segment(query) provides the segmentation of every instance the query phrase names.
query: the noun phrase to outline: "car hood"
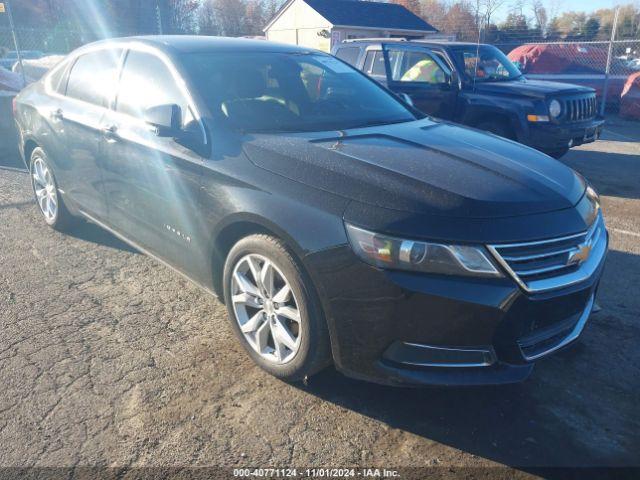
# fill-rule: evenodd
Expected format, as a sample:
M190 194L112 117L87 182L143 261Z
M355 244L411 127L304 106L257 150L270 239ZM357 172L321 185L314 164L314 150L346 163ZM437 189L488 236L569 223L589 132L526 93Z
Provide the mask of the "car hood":
M425 119L413 122L346 131L307 134L251 135L245 145L245 153L255 165L298 182L366 204L402 211L423 214L475 218L505 217L546 212L573 207L580 199L585 188L583 179L569 168L545 155L522 145L471 129Z
M497 95L504 95L537 98L547 98L549 95L554 97L573 94L585 94L595 92L591 88L575 85L563 83L522 78L522 79L512 81L490 82L477 82L475 87L477 92Z

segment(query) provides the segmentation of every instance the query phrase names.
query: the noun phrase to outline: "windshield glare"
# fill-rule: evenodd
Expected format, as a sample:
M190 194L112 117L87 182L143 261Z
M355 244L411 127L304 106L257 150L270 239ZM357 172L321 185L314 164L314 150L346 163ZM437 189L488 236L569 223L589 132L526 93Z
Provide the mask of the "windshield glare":
M330 56L321 54L259 53L197 53L186 55L182 60L189 75L215 118L237 129L248 132L290 132L339 130L415 120L415 116L398 100L348 65Z
M522 75L518 68L498 49L494 47L485 45L480 47L470 46L457 50L458 61L464 68L467 78L478 82L487 81L500 81L516 79Z

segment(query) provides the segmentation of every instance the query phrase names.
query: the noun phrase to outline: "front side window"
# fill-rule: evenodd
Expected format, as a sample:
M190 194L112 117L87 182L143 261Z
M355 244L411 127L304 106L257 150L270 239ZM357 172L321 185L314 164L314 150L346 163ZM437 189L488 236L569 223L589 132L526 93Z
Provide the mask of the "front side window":
M485 45L477 47L472 46L455 49L455 56L459 64L463 67L465 75L468 80L483 81L506 81L515 79L520 77L521 73L515 65L498 49L492 46Z
M117 82L118 69L122 51L121 49L105 49L84 54L78 57L71 70L68 81L66 91L66 96L99 106L107 107L115 92L115 86Z
M307 54L298 54L263 52L234 52L230 53L195 53L183 55L182 61L187 73L216 120L238 130L250 132L291 132L337 130L416 120L415 116L393 96L353 68L328 55L311 53Z
M400 82L413 82L435 84L441 84L446 82L450 72L445 70L443 66L428 52L420 50L389 49L389 58L393 80Z
M192 123L194 119L187 100L178 86L176 80L167 66L160 58L150 53L132 50L127 55L120 82L116 104L116 111L138 118L143 118L146 110L154 106L167 105L178 105L181 109L183 117L182 126Z

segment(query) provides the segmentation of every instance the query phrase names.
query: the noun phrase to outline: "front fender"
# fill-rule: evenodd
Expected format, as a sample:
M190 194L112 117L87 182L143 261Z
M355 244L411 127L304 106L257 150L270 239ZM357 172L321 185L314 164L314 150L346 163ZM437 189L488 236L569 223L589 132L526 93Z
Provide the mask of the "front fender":
M485 95L473 94L468 96L462 116L462 123L466 125L475 126L481 121L491 117L496 117L505 118L513 129L517 141L520 143L528 144L529 133L528 124L526 118L529 113L534 113L538 107L535 102L528 98L498 98Z
M205 166L202 178L201 200L203 216L201 224L204 229L199 235L207 239L202 253L202 262L210 264L210 270L206 275L214 290L220 294L219 280L228 250L241 238L251 233L265 232L282 239L304 265L305 257L311 253L344 244L347 240L342 217L348 201L343 198L293 181L259 168L237 157L232 161L242 162L242 166L234 165L235 174L239 171L243 177L253 179L245 182L224 174L220 169L210 169Z

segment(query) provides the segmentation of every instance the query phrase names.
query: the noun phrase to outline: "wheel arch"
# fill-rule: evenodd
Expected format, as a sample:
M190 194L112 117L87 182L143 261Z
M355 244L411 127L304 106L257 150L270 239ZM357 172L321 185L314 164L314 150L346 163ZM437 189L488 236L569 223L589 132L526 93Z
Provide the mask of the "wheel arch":
M233 246L241 239L254 234L266 234L282 240L307 273L303 262L304 250L290 235L267 219L254 214L240 214L227 219L214 234L210 249L212 284L213 289L220 300L224 303L223 272L227 255Z
M475 128L489 120L493 120L501 122L512 132L515 140L520 140L523 134L519 117L516 112L494 107L481 107L468 110L465 115L463 123Z
M30 167L30 161L33 151L37 148L42 147L32 138L26 138L23 143L23 161L28 171Z

